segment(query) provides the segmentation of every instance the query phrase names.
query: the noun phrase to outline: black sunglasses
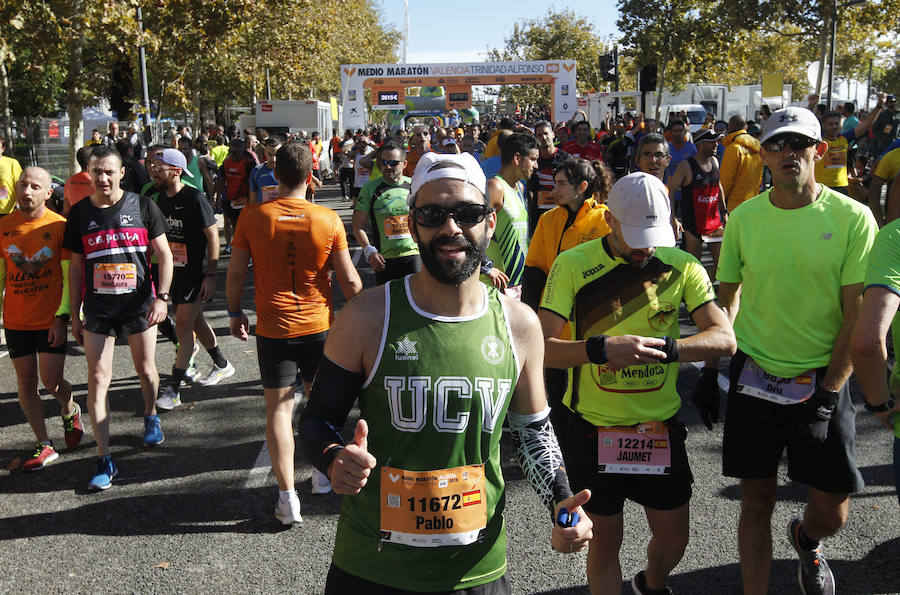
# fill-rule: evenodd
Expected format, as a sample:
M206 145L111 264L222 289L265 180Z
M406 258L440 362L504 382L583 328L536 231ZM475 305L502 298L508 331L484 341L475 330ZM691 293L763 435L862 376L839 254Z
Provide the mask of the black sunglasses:
M785 145L789 145L792 150L799 151L817 145L819 141L800 135L786 134L766 141L763 146L767 151L774 152L780 152L784 149Z
M389 167L394 167L403 162L400 160L381 160L381 162L382 166Z
M429 205L414 208L410 211L416 223L424 227L439 227L444 224L448 216L452 217L457 224L463 227L470 227L482 222L492 209L482 204L464 203L451 207L443 207L435 205Z

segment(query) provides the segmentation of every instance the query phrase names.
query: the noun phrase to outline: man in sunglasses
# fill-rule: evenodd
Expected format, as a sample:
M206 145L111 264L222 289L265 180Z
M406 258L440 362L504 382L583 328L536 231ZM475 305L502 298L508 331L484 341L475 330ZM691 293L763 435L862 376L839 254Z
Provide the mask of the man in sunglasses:
M733 322L739 348L730 365L730 386L724 432L723 474L741 479L741 511L738 540L744 592L750 595L768 592L771 563L771 519L776 501L778 464L787 449L789 479L808 485L808 501L802 518L795 518L788 526L789 541L801 558L798 577L803 593L834 593L834 579L819 541L836 533L847 520L850 494L864 487L855 459L855 412L846 383L853 369L849 356L849 342L859 307L867 260L877 228L872 214L867 207L815 181L815 165L827 152L816 116L804 108L790 107L775 111L767 121L761 140L763 162L771 172L773 188L745 202L732 214L725 231L718 272L720 301ZM702 413L717 421L719 397L714 375L695 396Z
M714 291L704 268L692 255L676 248L670 220L670 204L666 186L654 175L640 171L621 178L610 190L605 218L612 231L603 238L586 242L558 254L548 277L539 315L545 339L545 366L567 370L568 382L562 401L567 413L565 457L574 489L589 488L594 496L584 507L597 529L590 543L588 558L590 590L594 593L619 593L622 579L618 553L622 543L624 502L629 499L643 506L653 534L648 550L647 567L632 579L632 589L637 595L667 592L666 579L682 557L689 539L689 504L693 480L686 450L687 428L676 418L682 402L676 388L679 363L734 353L735 341L729 321L716 303ZM689 338L679 338L678 308L683 301L700 332ZM568 324L570 340L558 338Z
M421 269L418 247L410 233L408 222L409 208L407 203L411 179L402 174L406 163L406 149L392 141L387 141L376 152L376 162L383 176L370 180L361 189L352 220L353 233L363 250L364 255L375 273L376 283L381 285L392 279L398 279ZM371 224L374 242L371 242L364 227L367 221Z
M543 345L537 320L531 310L479 282L479 265L497 221L486 200L485 176L470 154L449 155L430 153L423 156L410 185L410 231L422 254L423 270L411 276L362 293L346 305L332 327L299 432L304 447L313 464L328 475L335 492L344 495L325 594L435 591L486 594L510 593L506 564L506 535L501 511L504 487L499 462L499 444L505 417L509 422L523 470L556 520L551 543L559 552L579 551L591 535L591 524L580 508L591 496L587 491L572 495L549 418L542 378ZM345 443L340 432L356 399L362 413L351 442Z

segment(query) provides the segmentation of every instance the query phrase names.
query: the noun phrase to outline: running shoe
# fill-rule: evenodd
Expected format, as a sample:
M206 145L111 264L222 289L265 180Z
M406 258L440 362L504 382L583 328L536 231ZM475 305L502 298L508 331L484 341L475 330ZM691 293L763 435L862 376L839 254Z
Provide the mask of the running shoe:
M181 406L180 392L176 390L170 385L165 387L162 395L157 399L156 404L157 408L168 411Z
M81 410L78 404L74 402L75 410L70 416L62 415L64 430L65 441L67 448L71 449L78 445L83 437L84 431L83 424L81 418Z
M295 523L302 523L302 518L300 512L300 501L295 491L291 491L289 497L286 499L279 498L276 504L275 511L276 518L284 525L291 525Z
M326 494L332 491L328 477L316 469L313 469L311 479L311 494Z
M87 488L91 491L98 491L105 490L111 487L112 481L116 476L118 472L117 467L110 455L99 457L97 464L96 473L89 483Z
M24 462L21 466L21 470L25 472L41 470L48 464L56 460L59 456L51 444L45 444L37 441L35 449L31 457Z
M805 595L834 595L835 587L833 574L822 552L822 547L820 543L814 550L804 550L799 546L798 532L802 522L802 518L793 518L788 527L788 533L789 541L796 551L800 560L798 568L798 581L801 591Z
M164 436L161 429L160 420L158 415L148 415L144 417L144 427L143 444L147 447L151 447L159 444L164 441Z
M202 373L196 365L196 364L192 359L186 370L185 376L185 380L194 383L198 381L202 376Z
M667 585L660 591L652 591L647 587L646 580L645 571L642 570L634 576L631 582L632 591L636 595L646 595L650 593L662 593L668 595L672 595L673 593L672 589Z
M232 252L232 248L230 244L226 244L226 245L223 250L223 253L227 255L230 255Z
M199 385L204 386L210 386L218 384L223 379L233 376L236 371L230 362L226 362L226 366L222 368L217 367L214 363L208 374L198 382Z

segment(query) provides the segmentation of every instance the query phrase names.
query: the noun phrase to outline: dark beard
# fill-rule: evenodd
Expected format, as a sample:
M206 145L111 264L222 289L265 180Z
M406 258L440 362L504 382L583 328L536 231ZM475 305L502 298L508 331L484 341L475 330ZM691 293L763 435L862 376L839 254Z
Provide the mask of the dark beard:
M423 244L419 246L420 256L425 269L438 281L445 284L457 286L473 275L480 266L489 241L486 232L478 243L470 241L464 236L457 236L453 238L444 236L435 238L428 245ZM436 256L438 250L443 246L460 246L465 251L466 257L463 262L447 266L441 263Z

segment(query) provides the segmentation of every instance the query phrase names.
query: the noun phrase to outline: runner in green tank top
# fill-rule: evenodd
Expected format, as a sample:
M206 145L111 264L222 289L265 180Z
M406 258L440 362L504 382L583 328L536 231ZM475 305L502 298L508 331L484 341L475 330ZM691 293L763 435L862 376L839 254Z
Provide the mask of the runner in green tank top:
M579 551L591 536L591 524L580 508L591 497L588 490L572 496L550 421L542 380L543 351L539 325L533 311L479 282L477 272L496 220L484 197L485 177L472 155L425 154L412 181L410 230L420 249L424 270L363 293L348 303L332 327L301 424L300 437L313 464L328 475L336 493L345 493L325 593L373 593L383 586L414 592L462 590L471 593L510 593L506 569L506 535L503 517L504 483L500 467L500 440L504 419L508 420L525 474L556 519L564 508L581 516L569 527L554 525L551 545L561 552ZM357 397L361 413L352 442L345 445L340 432Z
M406 162L406 149L392 141L387 141L375 153L375 163L381 168L382 176L363 185L357 200L352 222L353 233L362 248L368 262L375 272L376 283L380 285L418 271L422 267L417 246L409 233L408 218L409 210L408 201L411 179L402 175ZM364 227L369 222L372 235L371 241Z
M528 244L528 215L524 192L524 185L519 181L530 179L537 166L539 154L534 137L523 133L516 133L509 136L503 143L501 150L501 168L499 173L487 183L488 195L491 206L497 214L497 226L487 251L487 258L493 262L494 267L500 267L508 278L508 283L505 289L508 296L520 299L522 281Z

